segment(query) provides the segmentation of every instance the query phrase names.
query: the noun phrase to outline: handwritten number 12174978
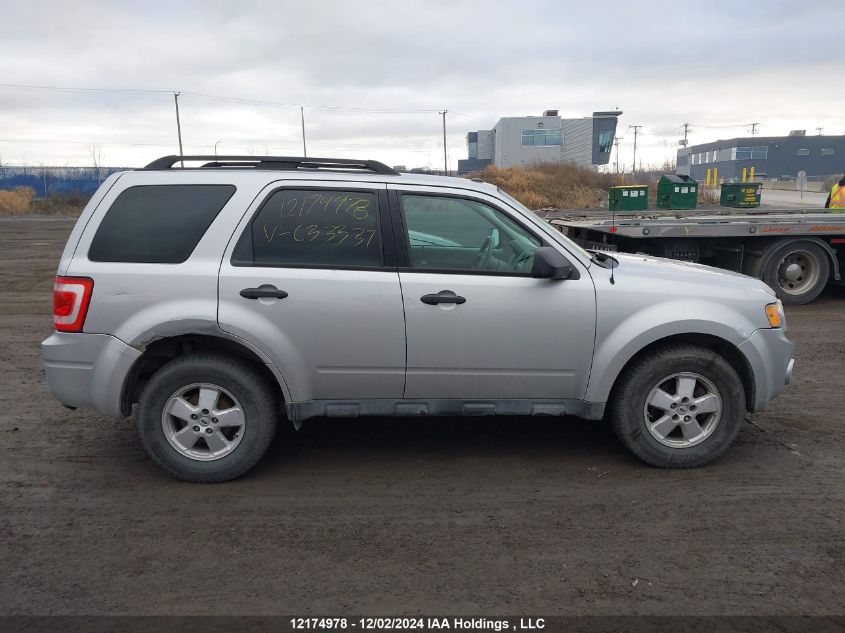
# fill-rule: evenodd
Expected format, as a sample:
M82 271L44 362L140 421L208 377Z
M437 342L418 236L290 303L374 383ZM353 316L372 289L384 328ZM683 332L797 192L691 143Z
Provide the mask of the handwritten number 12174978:
M370 216L370 200L366 198L346 195L331 195L314 194L305 196L290 198L285 201L279 210L279 221L275 223L264 223L262 227L265 240L269 244L287 239L297 242L313 242L331 244L336 247L343 245L366 248L370 246L376 233L375 223L375 218Z

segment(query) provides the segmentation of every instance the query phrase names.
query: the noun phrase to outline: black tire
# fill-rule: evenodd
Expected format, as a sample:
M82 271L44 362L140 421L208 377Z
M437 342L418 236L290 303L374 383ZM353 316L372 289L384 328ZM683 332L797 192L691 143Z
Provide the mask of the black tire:
M734 442L743 424L745 411L745 394L741 380L734 369L723 357L708 349L687 345L679 345L658 350L639 359L626 369L613 390L608 407L608 416L618 438L637 457L650 465L663 468L691 468L701 466L721 456ZM647 429L644 411L649 393L663 378L682 372L695 373L709 380L716 388L722 404L721 415L711 434L698 444L682 448L674 448L660 443Z
M782 243L776 242L770 245L757 260L753 262L749 271L751 275L759 278L772 288L783 303L787 305L802 305L813 301L823 290L828 282L830 274L830 263L828 255L820 245L810 240L792 240ZM817 267L816 281L809 286L805 291L795 292L783 287L778 280L778 269L781 262L787 257L800 252Z
M278 421L277 394L265 377L248 362L225 355L206 353L196 353L180 357L166 364L155 373L146 385L140 397L136 423L142 444L154 462L167 472L181 480L200 483L222 482L236 478L252 468L266 452L274 436ZM210 383L221 387L237 398L244 414L243 436L231 453L212 461L198 461L181 454L169 442L162 427L162 414L168 399L181 388L196 383Z

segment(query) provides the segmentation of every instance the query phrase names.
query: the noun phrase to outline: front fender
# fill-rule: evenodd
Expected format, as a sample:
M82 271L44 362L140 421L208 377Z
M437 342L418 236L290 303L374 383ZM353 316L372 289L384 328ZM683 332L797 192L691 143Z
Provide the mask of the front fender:
M584 400L592 402L606 402L615 382L625 365L640 351L652 343L677 335L707 335L719 338L738 348L759 327L740 312L725 304L686 298L681 298L652 305L627 315L621 321L617 315L599 313L593 364ZM608 305L603 312L608 312Z

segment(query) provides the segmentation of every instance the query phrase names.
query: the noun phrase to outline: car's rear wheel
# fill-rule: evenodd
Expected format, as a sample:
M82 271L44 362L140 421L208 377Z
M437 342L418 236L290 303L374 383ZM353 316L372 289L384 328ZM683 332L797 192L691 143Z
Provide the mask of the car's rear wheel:
M637 457L654 466L670 468L689 468L703 465L722 455L734 441L741 429L745 410L745 394L740 377L729 363L718 354L705 348L684 345L668 347L646 355L629 366L614 389L608 407L609 418L618 437Z
M236 358L213 354L191 354L171 361L154 374L146 385L140 398L137 420L137 427L144 447L155 462L166 471L180 479L195 482L221 482L238 477L256 464L265 453L274 435L277 423L276 395L266 378L249 363Z

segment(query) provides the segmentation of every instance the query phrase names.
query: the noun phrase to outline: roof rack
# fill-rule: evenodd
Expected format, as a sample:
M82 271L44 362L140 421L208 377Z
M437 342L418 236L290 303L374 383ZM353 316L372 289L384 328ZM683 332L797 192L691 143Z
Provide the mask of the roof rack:
M143 169L152 170L171 169L175 164L187 161L209 161L198 168L248 168L274 170L327 170L362 171L385 175L399 175L399 172L378 161L330 158L287 157L269 156L234 156L194 155L188 156L170 155L154 160Z

